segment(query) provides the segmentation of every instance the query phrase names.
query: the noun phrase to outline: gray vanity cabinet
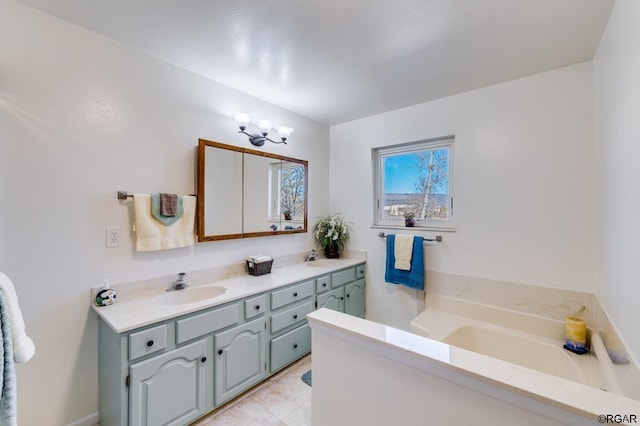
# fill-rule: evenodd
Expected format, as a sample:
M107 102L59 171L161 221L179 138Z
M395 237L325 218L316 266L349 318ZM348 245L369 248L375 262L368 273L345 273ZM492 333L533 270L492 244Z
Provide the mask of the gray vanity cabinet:
M271 292L271 310L269 330L270 334L270 372L273 373L310 352L311 348L311 337L310 330L307 324L306 315L314 311L315 307L313 298L316 278L291 285Z
M339 288L317 296L317 309L326 308L334 310L341 312L344 312L344 287Z
M215 402L216 406L221 404L257 383L266 377L266 365L265 320L262 318L214 335L216 360L215 365Z
M205 340L201 340L196 342L135 364L130 367L130 395L131 401L129 425L183 425L198 418L205 413L205 366L207 361Z
M99 321L99 392L100 426L118 426L183 425L188 424L258 383L311 351L311 331L305 315L323 306L363 318L365 313L364 264L361 264L242 298L182 316L171 318L118 334L104 321Z
M344 291L345 295L344 300L344 312L351 315L363 318L365 317L365 280L359 280L352 283L347 284Z
M365 317L365 294L364 265L357 265L357 266L332 273L330 276L326 276L318 279L318 283L316 287L317 296L316 301L316 306L318 309L323 307L363 318ZM330 287L332 290L325 290Z
M311 331L309 326L305 321L305 324L272 339L271 342L271 372L274 372L288 365L297 359L305 355L311 351Z

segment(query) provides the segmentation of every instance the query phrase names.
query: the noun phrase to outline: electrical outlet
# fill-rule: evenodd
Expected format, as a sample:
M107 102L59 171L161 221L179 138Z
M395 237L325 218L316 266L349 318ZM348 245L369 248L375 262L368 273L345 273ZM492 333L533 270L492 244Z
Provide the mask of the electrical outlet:
M119 228L111 227L107 227L106 230L106 247L108 248L117 247L121 246L120 237L120 233L121 229Z

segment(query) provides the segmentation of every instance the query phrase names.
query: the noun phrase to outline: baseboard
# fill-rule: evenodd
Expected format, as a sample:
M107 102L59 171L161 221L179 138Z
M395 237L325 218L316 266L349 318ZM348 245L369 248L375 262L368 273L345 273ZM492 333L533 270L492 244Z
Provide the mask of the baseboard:
M99 413L95 412L81 419L80 419L68 424L67 426L94 426L99 425Z

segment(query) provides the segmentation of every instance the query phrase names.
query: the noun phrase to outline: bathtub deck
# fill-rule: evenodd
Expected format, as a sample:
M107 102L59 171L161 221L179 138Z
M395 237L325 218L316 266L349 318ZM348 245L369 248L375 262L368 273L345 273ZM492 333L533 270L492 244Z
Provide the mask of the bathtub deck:
M598 359L592 354L577 355L562 348L563 341L517 330L470 318L435 310L426 310L411 323L411 332L461 348L545 373L600 389L606 389L607 385L604 375L601 373Z
M600 338L596 333L591 335L592 349L589 354L577 355L562 348L564 341L564 322L466 301L445 296L431 295L425 310L411 321L410 328L413 333L494 358L585 385L632 399L633 395L625 394L612 371L613 367Z

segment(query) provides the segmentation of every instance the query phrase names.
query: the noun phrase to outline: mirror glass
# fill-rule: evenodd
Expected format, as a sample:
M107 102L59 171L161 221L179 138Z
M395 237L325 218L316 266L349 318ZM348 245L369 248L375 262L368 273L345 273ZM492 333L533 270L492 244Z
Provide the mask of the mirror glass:
M273 204L270 200L274 198L271 190L270 179L273 171L279 169L281 160L272 158L253 155L245 155L244 159L245 164L243 184L244 188L243 206L244 210L243 229L244 234L251 233L272 231L280 229L280 218L273 215Z
M198 240L203 241L273 235L301 232L307 232L307 191L308 165L306 161L200 139L197 154Z
M207 210L204 233L208 235L242 234L242 215L237 213L242 211L242 201L243 152L220 149L213 155L206 155L204 163L204 180L206 184L203 191L203 205L210 206Z

